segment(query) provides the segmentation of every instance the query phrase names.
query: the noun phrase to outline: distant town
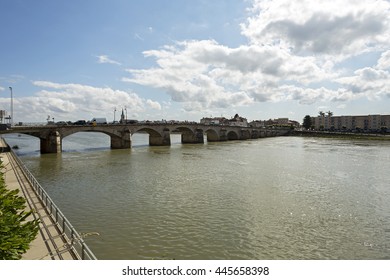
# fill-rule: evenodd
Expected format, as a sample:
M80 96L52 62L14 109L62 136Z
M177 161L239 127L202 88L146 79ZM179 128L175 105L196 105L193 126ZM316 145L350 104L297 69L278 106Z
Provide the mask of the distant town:
M280 118L264 120L256 120L249 122L246 118L235 114L232 118L218 117L203 117L198 123L205 125L216 125L260 128L265 127L276 127L278 126L289 127L293 129L321 131L340 132L373 133L390 133L390 115L382 115L378 114L368 115L358 115L334 116L332 112L324 112L320 111L317 116L306 115L302 123L288 118ZM122 110L119 120L107 121L107 118L94 118L91 120L63 121L55 121L55 119L48 116L46 120L46 125L55 125L59 126L70 125L92 125L115 124L178 124L182 123L191 124L196 124L197 122L191 121L169 120L160 120L154 121L144 120L128 119ZM1 129L5 129L11 125L12 121L11 116L7 116L6 110L0 110L0 123ZM12 124L17 126L26 125L25 123L20 122Z

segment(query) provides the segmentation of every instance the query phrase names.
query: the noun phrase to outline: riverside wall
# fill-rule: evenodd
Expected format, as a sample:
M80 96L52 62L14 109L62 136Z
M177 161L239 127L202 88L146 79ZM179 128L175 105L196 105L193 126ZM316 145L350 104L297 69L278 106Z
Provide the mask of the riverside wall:
M319 131L313 130L315 131L307 130L294 130L288 135L292 136L313 137L339 138L346 139L378 140L390 140L390 134L380 134L367 133L345 132L341 132L323 131Z

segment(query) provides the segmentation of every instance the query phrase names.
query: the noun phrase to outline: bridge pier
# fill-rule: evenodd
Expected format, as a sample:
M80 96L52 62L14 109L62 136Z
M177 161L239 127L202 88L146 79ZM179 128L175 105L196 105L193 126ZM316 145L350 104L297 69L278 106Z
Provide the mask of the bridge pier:
M112 135L110 136L111 140L111 148L114 149L127 149L131 148L131 134L129 130L126 130L121 133L122 134L119 138L119 136Z
M246 140L251 138L251 135L249 130L242 129L240 132L240 136L239 139L242 140Z
M215 142L220 141L219 139L219 135L216 131L212 130L208 130L210 131L206 131L207 138L207 142Z
M219 137L219 141L227 141L228 139L228 137L226 129L221 129L220 132Z
M259 131L259 138L263 138L266 137L266 132L264 130L260 130L262 131Z
M57 131L52 131L45 137L47 138L40 138L40 150L42 154L51 153L61 153L62 151L62 139L59 132Z
M154 134L149 134L149 145L152 146L169 146L171 145L170 134L169 129L164 129L162 133L162 135Z
M259 132L258 130L252 130L251 135L251 139L256 139L260 137Z
M199 129L197 129L196 128L195 133L189 132L183 132L181 135L181 142L184 144L189 144L204 143L204 139L203 130Z

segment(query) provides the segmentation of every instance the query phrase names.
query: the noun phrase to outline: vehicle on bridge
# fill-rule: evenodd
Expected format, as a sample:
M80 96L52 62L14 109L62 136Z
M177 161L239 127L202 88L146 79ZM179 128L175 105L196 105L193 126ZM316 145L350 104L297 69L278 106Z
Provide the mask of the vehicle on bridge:
M88 122L89 124L96 125L107 124L107 122L106 118L94 118L89 122Z
M11 125L9 124L0 124L0 130L6 130L11 129Z
M54 124L61 126L67 125L70 123L63 121L59 121Z
M75 122L74 121L73 125L85 125L88 123L84 120L79 120Z
M138 123L138 120L132 119L128 119L130 120L126 120L126 124L134 124Z

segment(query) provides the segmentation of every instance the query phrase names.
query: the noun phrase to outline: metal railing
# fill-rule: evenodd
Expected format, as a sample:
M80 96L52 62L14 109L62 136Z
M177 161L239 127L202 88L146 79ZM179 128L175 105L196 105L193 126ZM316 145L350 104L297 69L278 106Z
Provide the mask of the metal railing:
M11 148L10 153L14 159L18 164L20 168L31 185L36 194L40 199L42 204L44 205L54 221L55 221L62 234L64 234L69 240L69 245L72 250L78 255L79 259L86 260L97 260L96 256L92 252L80 235L71 224L65 216L59 209L39 183L36 179L24 164L14 152Z

